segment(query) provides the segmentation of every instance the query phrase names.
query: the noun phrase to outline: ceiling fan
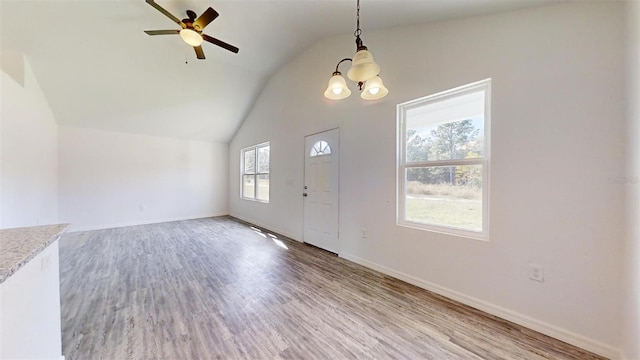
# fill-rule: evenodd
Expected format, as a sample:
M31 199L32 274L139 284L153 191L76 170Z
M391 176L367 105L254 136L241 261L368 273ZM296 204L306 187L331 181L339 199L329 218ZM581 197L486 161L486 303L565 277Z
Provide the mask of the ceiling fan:
M185 42L194 48L198 59L205 59L205 55L201 46L202 42L206 41L223 48L234 53L238 53L239 49L234 46L210 36L202 33L203 29L220 14L210 7L198 17L192 10L186 10L187 18L180 20L152 0L146 0L147 3L162 13L183 28L180 30L144 30L149 35L166 35L179 34Z

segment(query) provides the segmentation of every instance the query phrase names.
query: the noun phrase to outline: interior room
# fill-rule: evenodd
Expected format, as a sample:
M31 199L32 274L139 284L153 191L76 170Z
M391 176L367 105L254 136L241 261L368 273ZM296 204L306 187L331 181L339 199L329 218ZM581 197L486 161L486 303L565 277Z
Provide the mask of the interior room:
M1 94L0 143L0 358L69 358L484 358L583 358L640 359L640 1L482 0L420 1L390 0L236 1L216 0L42 1L0 1ZM166 313L143 310L148 302L190 314L192 321L174 322ZM259 307L283 316L251 327L250 317ZM7 245L23 248L36 236L44 237L36 251L20 257ZM448 148L441 131L455 125L460 146ZM93 323L83 316L103 306ZM149 270L153 276L132 276Z

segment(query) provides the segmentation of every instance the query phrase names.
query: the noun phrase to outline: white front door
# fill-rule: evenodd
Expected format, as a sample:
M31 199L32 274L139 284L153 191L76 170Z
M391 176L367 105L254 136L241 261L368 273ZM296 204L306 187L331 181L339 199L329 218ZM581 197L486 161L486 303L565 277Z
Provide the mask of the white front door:
M334 253L338 253L339 185L339 129L334 129L305 137L305 162L304 185L304 242L311 244Z

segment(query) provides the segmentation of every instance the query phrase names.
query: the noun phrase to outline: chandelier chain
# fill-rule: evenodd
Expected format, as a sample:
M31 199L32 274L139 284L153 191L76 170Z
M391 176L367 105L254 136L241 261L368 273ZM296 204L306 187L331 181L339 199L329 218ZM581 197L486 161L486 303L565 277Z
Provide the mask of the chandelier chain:
M354 36L358 37L360 36L362 32L360 28L360 0L357 0L357 14L356 18L357 22L357 26L355 32L354 31Z

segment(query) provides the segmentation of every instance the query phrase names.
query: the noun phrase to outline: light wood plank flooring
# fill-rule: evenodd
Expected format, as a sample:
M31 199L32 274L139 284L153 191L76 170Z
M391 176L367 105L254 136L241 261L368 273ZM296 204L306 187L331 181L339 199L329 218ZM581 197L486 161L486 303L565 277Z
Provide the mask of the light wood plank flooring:
M313 247L278 236L276 240L265 231L258 231L230 217L221 217L67 234L60 240L63 352L67 360L106 359L347 359L370 359L600 359L595 355L355 264Z

